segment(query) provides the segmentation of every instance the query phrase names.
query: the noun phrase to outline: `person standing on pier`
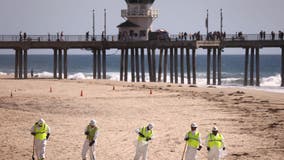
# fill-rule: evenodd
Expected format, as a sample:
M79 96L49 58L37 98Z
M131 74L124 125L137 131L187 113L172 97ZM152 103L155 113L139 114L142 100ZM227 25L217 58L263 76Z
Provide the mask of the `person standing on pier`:
M198 127L196 123L192 123L191 126L191 131L187 132L184 139L186 142L187 149L186 152L185 156L185 160L195 160L197 156L197 151L200 151L202 147L201 144L201 138L200 134L197 130L197 126Z
M60 36L60 41L63 41L63 35L64 37L63 32L64 31L61 31Z
M86 155L88 150L89 150L90 160L94 160L96 159L95 148L96 141L98 134L98 128L95 120L91 120L85 130L86 139L83 145L82 154L82 160L86 160Z
M89 39L89 31L87 31L86 34L86 41L90 40Z
M34 145L33 143L34 148L33 148L35 152L38 159L39 160L43 160L45 159L46 147L47 141L50 135L50 129L49 127L43 119L41 119L35 123L31 129L31 133L34 137Z
M206 143L208 152L208 160L219 160L222 156L222 151L226 150L225 149L224 141L223 134L222 136L219 132L218 134L218 129L215 125L212 130L212 133L209 134L206 139Z
M22 41L22 31L20 31L19 36L19 41Z
M152 140L153 132L152 130L154 126L152 123L150 123L145 127L139 128L135 131L138 135L138 142L136 148L136 153L134 159L135 160L139 160L142 156L142 160L147 160L148 144L149 141Z

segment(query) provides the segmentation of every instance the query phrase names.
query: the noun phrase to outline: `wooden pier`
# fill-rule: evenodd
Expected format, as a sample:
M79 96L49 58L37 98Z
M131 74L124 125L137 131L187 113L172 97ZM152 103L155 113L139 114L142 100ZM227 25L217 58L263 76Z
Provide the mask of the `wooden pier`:
M93 79L106 79L107 72L106 59L106 51L110 49L116 49L120 50L120 81L128 81L128 64L130 64L131 82L146 82L145 75L147 71L145 69L145 63L148 63L149 82L167 82L168 68L169 67L169 83L196 84L196 49L203 48L207 53L207 85L221 85L222 73L222 50L225 48L243 48L245 60L244 65L244 86L260 86L260 61L259 63L260 51L263 48L281 48L281 66L278 68L281 75L281 86L284 87L284 39L274 39L268 38L264 40L258 38L258 35L245 35L240 39L234 38L235 35L229 35L219 40L198 40L190 39L184 40L173 37L169 40L141 41L125 41L117 40L117 36L108 36L100 41L100 36L95 37L96 41L91 41L82 35L75 36L67 35L60 40L53 36L29 36L24 40L15 35L0 35L0 49L13 49L15 52L15 79L28 79L27 67L28 61L27 55L29 50L34 49L53 49L53 78L58 79L66 79L68 72L67 62L68 60L68 49L83 49L92 50L93 54ZM157 53L159 56L159 61L155 60ZM185 82L185 69L186 71L187 82ZM147 60L143 59L147 54Z

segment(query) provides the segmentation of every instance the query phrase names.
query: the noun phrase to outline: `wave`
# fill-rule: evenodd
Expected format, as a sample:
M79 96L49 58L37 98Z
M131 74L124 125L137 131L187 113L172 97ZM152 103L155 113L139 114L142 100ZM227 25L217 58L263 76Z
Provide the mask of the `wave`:
M231 74L225 74L225 77L223 73L222 74L222 85L225 86L243 86L243 76ZM260 83L261 87L279 87L281 84L281 77L280 73L275 75L261 78ZM93 74L91 73L80 72L76 73L69 73L68 77L67 78L71 80L93 79ZM202 72L198 72L197 75L197 85L203 86L207 85L207 82L206 73ZM53 73L46 71L42 71L44 72L34 73L34 77L39 78L53 78ZM107 79L118 81L120 80L120 73L118 72L107 72ZM10 73L0 72L0 75L4 76L8 75L12 75L15 73ZM148 73L145 73L145 78L146 82L148 82L150 78ZM128 81L131 82L131 72L128 72ZM185 73L185 76L184 83L187 84L187 78ZM180 73L178 79L178 83L181 83ZM167 79L168 84L170 81L170 77L168 74ZM161 79L162 83L164 81L162 75ZM212 85L212 78L210 81ZM27 75L30 76L30 75L31 74ZM140 77L141 79L141 74Z

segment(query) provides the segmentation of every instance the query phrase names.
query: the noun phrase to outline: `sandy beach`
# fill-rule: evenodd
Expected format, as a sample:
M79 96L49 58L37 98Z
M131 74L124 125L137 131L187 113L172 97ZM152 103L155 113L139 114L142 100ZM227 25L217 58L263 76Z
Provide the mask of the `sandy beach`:
M97 160L132 160L135 153L136 134L135 129L143 126L150 122L154 122L154 139L149 146L149 160L168 160L181 159L184 143L183 137L189 129L192 122L197 122L204 146L205 137L210 131L213 125L218 125L220 132L224 135L227 152L226 160L234 160L238 159L245 160L283 160L284 150L284 94L240 88L193 87L188 85L182 85L158 83L132 83L98 80L62 80L40 79L18 80L4 78L0 80L0 156L0 160L31 159L33 138L30 134L30 128L40 117L44 118L51 129L51 136L47 146L47 160L76 160L81 159L81 151L84 140L84 129L91 119L96 119L100 130L97 147ZM198 159L207 159L206 146L198 154ZM80 96L82 90L83 96Z

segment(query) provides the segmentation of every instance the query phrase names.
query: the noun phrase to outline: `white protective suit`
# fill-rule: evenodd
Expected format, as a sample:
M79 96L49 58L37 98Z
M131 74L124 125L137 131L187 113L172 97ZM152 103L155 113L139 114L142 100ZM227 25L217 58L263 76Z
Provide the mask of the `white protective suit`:
M197 156L197 149L187 145L187 148L185 156L185 160L195 160ZM198 142L199 140L199 144L201 144L201 139L199 136ZM188 134L186 134L185 137L185 139L188 138ZM196 131L192 131L192 132L194 135Z
M89 152L90 160L95 160L96 158L95 147L97 142L96 140L98 135L98 131L97 130L94 136L93 141L95 141L95 143L91 146L89 146L90 142L90 140L89 139L85 139L85 141L83 145L82 154L82 159L85 160L86 160L87 156L87 152L89 149ZM86 133L87 129L87 127L85 130Z
M38 160L41 160L46 158L46 146L47 142L46 138L45 140L34 139L34 148L35 154ZM47 125L47 133L51 134L50 133L50 129ZM35 125L31 128L31 132L34 132L35 128L34 129ZM38 127L37 125L36 127Z

